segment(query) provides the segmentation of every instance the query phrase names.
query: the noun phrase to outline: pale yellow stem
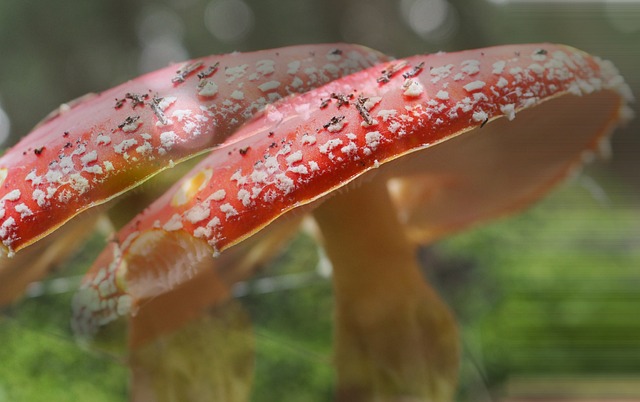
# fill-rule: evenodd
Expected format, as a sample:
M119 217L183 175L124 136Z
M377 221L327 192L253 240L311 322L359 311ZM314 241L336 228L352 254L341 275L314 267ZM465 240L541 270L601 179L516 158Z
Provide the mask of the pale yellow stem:
M330 199L314 212L323 237L327 253L332 262L336 304L335 353L337 376L337 400L342 401L426 401L435 402L452 400L455 391L459 361L457 326L448 308L424 279L415 258L415 247L408 241L398 220L383 180L377 180Z

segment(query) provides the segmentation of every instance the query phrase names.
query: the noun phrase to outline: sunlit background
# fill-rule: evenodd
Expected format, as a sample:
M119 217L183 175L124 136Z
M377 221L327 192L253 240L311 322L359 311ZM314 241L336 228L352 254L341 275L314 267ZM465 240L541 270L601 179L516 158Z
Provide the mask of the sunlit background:
M555 42L569 44L613 61L630 84L637 98L640 94L640 1L626 0L278 0L90 0L3 0L0 4L0 144L8 148L56 106L89 92L100 91L172 62L209 54L255 50L303 43L350 42L371 46L396 57L519 42ZM613 137L613 159L595 165L525 215L454 237L420 252L426 272L456 312L463 332L464 357L459 401L640 400L640 118ZM322 259L312 241L302 234L282 257L237 292L252 315L257 341L257 362L253 401L330 401L332 389L331 354L331 284L321 272ZM95 234L89 244L55 273L55 278L31 285L27 298L0 316L0 401L127 401L126 368L110 355L77 347L68 328L69 300L79 276L90 264L104 241Z

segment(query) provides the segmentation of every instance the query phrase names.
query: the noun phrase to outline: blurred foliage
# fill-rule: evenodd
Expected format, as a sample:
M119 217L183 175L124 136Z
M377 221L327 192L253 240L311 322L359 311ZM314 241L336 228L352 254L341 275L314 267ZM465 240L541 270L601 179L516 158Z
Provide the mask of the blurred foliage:
M0 319L0 362L0 402L74 401L87 399L90 394L91 401L126 401L127 391L127 373L125 367L112 357L83 349L75 342L70 327L72 292L67 292L46 294L36 298L27 298L18 304L8 309ZM96 256L97 251L104 246L104 241L95 235L83 250L63 269L47 280L49 284L57 278L66 279L77 286L76 275L81 274Z
M593 178L584 176L524 214L450 239L436 246L441 259L473 261L467 287L455 287L448 295L461 320L469 353L473 355L491 384L522 375L546 374L613 375L640 375L640 316L635 313L640 306L640 294L637 290L640 282L640 213L635 196L630 196L610 178L600 177L597 181L607 183L605 193L593 193Z

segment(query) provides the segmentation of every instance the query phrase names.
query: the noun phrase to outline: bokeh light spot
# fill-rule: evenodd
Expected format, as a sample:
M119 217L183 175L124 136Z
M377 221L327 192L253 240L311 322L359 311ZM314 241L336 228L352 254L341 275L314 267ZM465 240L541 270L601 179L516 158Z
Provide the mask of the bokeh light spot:
M416 34L424 39L432 41L439 41L445 39L455 32L457 25L457 19L453 7L445 0L402 0L400 4L403 18L405 22Z
M9 138L10 130L10 120L8 116L4 110L2 108L0 103L0 145L4 144L7 140Z
M209 3L205 10L204 21L205 25L208 30L214 37L222 42L229 43L233 43L238 42L246 37L252 30L254 23L254 16L253 12L249 6L241 0L214 0Z

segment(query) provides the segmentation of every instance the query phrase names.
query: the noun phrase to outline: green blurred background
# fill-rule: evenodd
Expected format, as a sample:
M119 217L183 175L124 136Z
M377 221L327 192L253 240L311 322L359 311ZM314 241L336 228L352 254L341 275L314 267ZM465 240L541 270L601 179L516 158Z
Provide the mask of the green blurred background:
M118 0L0 0L0 139L4 148L12 144L59 104L89 92L100 91L173 61L215 53L254 50L295 44L344 41L364 44L398 57L441 50L447 51L509 43L550 41L569 44L615 62L638 97L640 93L640 1L430 0L148 0L144 1ZM596 164L527 213L452 238L420 251L427 276L435 283L458 315L463 332L464 355L460 401L512 401L551 397L580 397L640 398L640 162L640 118L614 136L612 160ZM68 328L71 292L77 277L88 267L105 240L97 236L50 279L31 288L30 297L0 315L0 401L127 401L127 371L116 358L77 347ZM301 234L284 255L262 272L242 299L252 315L259 348L253 401L327 401L332 393L331 348L331 290L329 281L317 272L321 261L312 240Z

